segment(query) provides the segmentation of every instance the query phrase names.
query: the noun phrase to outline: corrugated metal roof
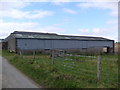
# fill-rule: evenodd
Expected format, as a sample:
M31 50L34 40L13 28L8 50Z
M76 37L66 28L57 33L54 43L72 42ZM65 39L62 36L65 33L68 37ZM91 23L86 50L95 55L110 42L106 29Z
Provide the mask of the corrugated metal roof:
M14 35L15 38L31 38L44 39L67 39L71 40L69 39L83 40L111 40L109 39L108 39L100 37L94 37L80 36L74 36L64 35L60 35L53 33L44 33L30 32L24 32L16 31L11 34Z
M36 34L32 35L22 34L12 34L17 38L34 38L47 39L70 39L70 37L64 37L57 35L34 35Z

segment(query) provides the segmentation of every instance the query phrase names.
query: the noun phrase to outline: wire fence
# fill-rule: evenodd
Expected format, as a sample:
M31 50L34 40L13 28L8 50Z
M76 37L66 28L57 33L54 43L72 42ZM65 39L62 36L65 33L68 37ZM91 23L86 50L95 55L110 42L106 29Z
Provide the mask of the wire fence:
M60 57L55 59L55 63L57 64L57 67L61 68L64 72L68 72L79 75L84 75L85 74L93 78L96 78L97 70L97 59L99 59L95 56L90 56L76 55L71 55L73 54L69 55L68 57L68 55L63 59L64 58L60 58ZM73 57L77 57L77 61L76 58Z
M108 65L110 64L109 63L112 61L113 62L117 62L118 60L112 56L107 55L105 56L101 55L103 56L97 55L99 56L95 55L92 56L84 55L67 54L63 55L62 53L62 56L57 56L59 57L54 56L54 53L52 53L52 61L50 57L49 60L47 60L39 61L40 60L38 54L37 56L34 52L33 55L34 56L31 56L36 63L38 58L38 61L38 62L48 65L50 64L61 70L63 71L61 72L67 73L65 72L72 74L83 76L85 75L86 76L90 77L94 79L97 78L97 80L100 80L101 76L103 79L104 75L105 77L110 76L109 74L112 72L110 71L109 71L110 73L108 73L104 72L108 70L107 69L111 70L110 69L109 67L113 67ZM47 59L48 57L50 55L47 55ZM101 66L101 62L102 60L102 64ZM45 59L44 57L43 59ZM41 58L41 55L40 56ZM103 62L104 61L106 62Z

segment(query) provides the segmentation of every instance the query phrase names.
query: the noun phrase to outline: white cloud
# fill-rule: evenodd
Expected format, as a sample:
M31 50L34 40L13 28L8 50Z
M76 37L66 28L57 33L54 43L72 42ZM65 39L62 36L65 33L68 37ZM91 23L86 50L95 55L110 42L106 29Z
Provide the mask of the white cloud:
M26 13L15 9L10 10L0 11L0 17L7 17L16 18L20 18L24 17L27 13L26 11Z
M54 25L42 27L41 28L39 23L27 22L5 22L2 20L0 20L0 38L5 38L11 33L15 31L31 31L34 32L32 31L37 32L54 33L58 33L65 32L65 30L64 29L59 27L59 26Z
M105 2L84 2L86 3L81 3L77 5L80 7L87 8L94 7L102 9L111 9L112 10L116 8L117 7L117 3L113 3Z
M66 8L63 8L63 11L67 13L74 14L78 13L74 10Z
M3 2L0 1L0 10L7 10L16 9L20 9L30 5L30 3L28 2L24 2L20 0L19 1L13 2L12 1L10 2L7 1L6 3L5 1Z
M110 13L109 14L113 16L117 16L118 14L118 3L116 2L84 2L86 3L81 3L77 5L78 7L85 8L92 8L105 9L110 10Z
M80 29L76 30L83 33L88 33L89 31L89 29L78 28Z
M101 30L98 28L94 28L93 31L93 33L100 33Z
M24 30L30 31L31 29L34 30L34 29L38 24L37 23L27 22L3 22L1 19L0 26L0 38L4 38L8 36L8 35L14 31L21 30L23 31Z
M86 28L82 29L80 28L76 30L80 33L78 33L80 37L82 35L83 36L90 36L103 37L115 40L116 41L118 41L118 31L117 27L112 27L114 28L94 28L90 29Z
M118 2L108 2L110 1L104 2L97 2L94 0L92 1L94 2L88 2L84 3L86 2L81 3L80 2L77 6L81 8L87 9L88 8L95 8L104 10L108 10L110 12L108 14L112 16L114 16L114 18L109 20L110 21L108 21L105 23L111 26L107 28L97 28L87 29L90 30L86 32L84 31L86 29L83 30L84 32L83 32L79 30L80 34L90 36L88 35L93 36L98 36L108 38L113 39L117 41L118 41L118 25L117 27L118 23L117 17L118 15Z
M19 0L20 1L15 0L15 2L0 2L0 17L2 18L3 17L7 17L19 19L26 19L24 18L28 19L32 19L41 18L48 16L50 16L54 13L52 11L42 10L25 11L21 10L21 8L25 8L25 7L30 5L31 3L26 2Z
M24 0L24 2L118 2L120 0ZM10 2L14 2L19 1L21 0L1 0L1 2L6 2L4 1Z
M32 13L31 12L26 15L26 18L34 19L34 18L42 18L46 16L50 16L53 15L53 12L52 11L43 11L43 10L39 10L39 11L33 11ZM31 14L30 13L31 13Z
M117 25L118 24L118 20L116 19L112 19L108 21L105 23L112 25L110 24L114 25Z
M40 32L38 31L48 33L50 32L51 33L59 33L64 32L66 31L62 28L56 26L56 25L53 25L44 27L40 28L36 28L38 29L36 31Z
M0 17L7 17L19 19L26 19L24 18L29 19L42 18L48 16L50 16L54 13L51 11L40 10L36 11L23 11L15 9L10 9L12 10L0 11Z
M50 2L54 5L59 6L65 5L64 4L68 2L60 2L54 1L56 2Z
M109 13L111 16L118 16L118 9L114 10Z

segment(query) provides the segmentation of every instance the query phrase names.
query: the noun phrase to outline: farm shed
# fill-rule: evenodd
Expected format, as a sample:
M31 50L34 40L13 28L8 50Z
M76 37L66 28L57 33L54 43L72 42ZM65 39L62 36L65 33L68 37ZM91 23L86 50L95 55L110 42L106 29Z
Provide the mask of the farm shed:
M45 33L29 32L16 31L12 33L5 39L7 41L8 45L8 50L12 52L19 52L21 50L52 50L50 49L59 50L64 50L75 49L79 49L96 48L107 48L107 52L112 53L114 52L114 40L112 40L100 37L95 37L79 36L72 36L64 35L60 35L53 33Z
M2 50L2 39L0 39L0 50Z
M8 42L3 39L0 39L0 50L7 49L7 45L9 44L6 43Z

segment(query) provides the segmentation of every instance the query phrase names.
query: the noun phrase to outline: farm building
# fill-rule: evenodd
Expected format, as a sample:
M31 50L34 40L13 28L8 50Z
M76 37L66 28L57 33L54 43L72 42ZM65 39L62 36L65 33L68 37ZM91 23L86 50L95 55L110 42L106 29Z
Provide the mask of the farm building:
M4 39L0 39L0 50L5 49L7 49L7 43L8 42L4 41Z
M29 32L16 31L12 33L4 40L6 41L8 45L7 49L11 52L19 52L21 50L52 50L50 49L59 50L66 50L73 49L71 50L78 49L83 49L83 50L91 48L106 48L106 52L111 53L115 52L114 51L114 40L112 40L100 37L94 37L78 36L72 36L64 35L60 35L53 33L45 33Z
M0 50L2 50L2 39L0 39Z

